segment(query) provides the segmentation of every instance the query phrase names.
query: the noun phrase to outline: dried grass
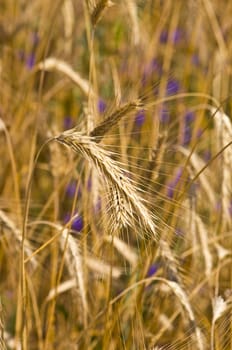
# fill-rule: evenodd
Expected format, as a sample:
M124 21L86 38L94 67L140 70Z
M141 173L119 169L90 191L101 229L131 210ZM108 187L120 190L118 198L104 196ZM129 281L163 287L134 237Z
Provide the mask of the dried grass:
M122 272L118 267L112 266L104 262L99 259L94 258L89 256L86 261L87 266L93 271L97 273L97 275L101 277L101 278L105 276L109 277L111 276L116 279L117 279L121 276Z
M228 147L222 154L221 167L222 168L221 175L222 198L221 201L222 206L223 218L226 222L230 222L231 218L229 212L230 205L231 201L232 183L231 165L232 163L232 147ZM212 108L211 111L212 111L215 125L215 134L217 145L217 149L219 150L227 145L231 142L232 138L232 124L228 116L222 111Z
M114 246L123 257L134 267L137 265L138 260L138 256L136 252L127 244L120 239L119 237L113 236L106 236L105 239L107 242L112 243L113 243Z
M92 88L88 81L88 80L83 79L78 73L79 72L74 71L70 65L69 65L64 61L60 60L56 58L50 57L51 58L47 58L42 62L38 63L38 64L37 68L42 71L51 71L56 70L63 73L66 76L72 81L82 90L85 95L94 95L93 89Z
M211 343L210 345L213 350L215 346L214 336L215 338L215 324L218 319L222 317L223 313L224 314L228 307L227 303L221 296L217 296L213 299L212 303L213 311L213 316L211 330Z
M57 298L57 296L70 290L77 287L78 286L77 283L76 278L74 278L60 284L56 287L50 290L48 295L46 299L46 303L47 302L55 298Z
M197 226L201 244L202 248L202 256L204 257L205 263L205 271L206 277L210 277L210 276L212 272L213 264L213 260L209 247L209 242L208 233L206 229L204 224L199 216L197 216L196 219Z
M0 41L1 45L0 69L1 91L0 120L0 262L0 348L31 350L95 349L110 350L126 349L205 350L209 348L219 350L232 348L231 329L231 275L232 152L231 99L231 31L232 3L224 0L189 2L136 1L116 2L97 0L51 2L38 0L34 2L5 2L1 9Z

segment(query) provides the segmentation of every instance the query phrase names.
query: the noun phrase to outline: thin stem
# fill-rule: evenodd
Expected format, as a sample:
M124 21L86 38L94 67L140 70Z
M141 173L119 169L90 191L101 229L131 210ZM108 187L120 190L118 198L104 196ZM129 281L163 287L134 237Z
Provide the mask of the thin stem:
M27 324L26 320L27 302L27 285L26 281L25 258L25 244L27 233L27 226L29 210L33 176L36 164L41 153L45 146L50 142L55 139L51 138L46 140L40 148L35 158L31 172L29 176L28 184L26 190L26 195L24 212L23 219L22 235L21 246L21 259L20 272L21 284L20 282L21 288L20 292L22 303L21 310L22 316L21 320L22 324L21 332L22 342L22 346L23 350L27 350Z

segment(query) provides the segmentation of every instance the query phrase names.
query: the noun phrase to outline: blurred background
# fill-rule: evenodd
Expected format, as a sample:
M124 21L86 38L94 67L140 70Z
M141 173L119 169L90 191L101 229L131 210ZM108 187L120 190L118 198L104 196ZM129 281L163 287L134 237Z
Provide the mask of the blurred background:
M231 76L232 68L232 2L212 0L171 1L139 0L61 0L53 1L0 0L0 289L1 349L116 349L232 349L231 332L232 323L231 312L232 284L231 256L232 174ZM117 203L127 204L124 191L122 197L114 189L102 169L110 160L130 185L136 202L144 205L143 210L155 224L155 235L148 233L140 213L133 213L128 224L119 226ZM94 163L80 146L77 152L56 142L59 135L73 136L77 145L83 135L91 150L96 146L103 158ZM101 133L96 127L102 123L106 130Z

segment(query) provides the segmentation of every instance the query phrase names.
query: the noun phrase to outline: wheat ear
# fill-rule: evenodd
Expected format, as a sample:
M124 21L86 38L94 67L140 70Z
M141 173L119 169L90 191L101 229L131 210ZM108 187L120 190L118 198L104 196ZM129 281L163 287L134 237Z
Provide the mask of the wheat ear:
M4 326L3 311L1 300L0 298L0 345L2 350L6 350L7 349L6 346L4 338Z
M117 162L110 158L111 153L95 142L93 138L82 134L74 129L65 132L56 138L57 141L69 147L78 153L81 153L98 171L101 177L105 179L105 183L108 189L113 193L112 208L114 210L115 218L113 229L117 229L123 226L129 226L136 228L139 222L146 232L148 232L156 238L156 232L154 220L152 213L149 212L132 181L124 173L123 169L118 166Z
M109 0L99 0L95 6L93 8L91 14L91 22L93 26L95 26L101 18L106 8L113 6L113 2Z
M82 304L84 311L87 312L88 310L88 306L87 302L85 285L84 280L82 264L82 256L81 256L79 247L76 240L69 234L68 229L64 229L63 232L64 233L61 237L60 244L61 242L62 249L65 249L66 241L67 238L67 248L65 258L66 258L67 266L70 272L70 275L75 277L79 288Z
M64 61L58 59L53 57L50 57L39 63L38 62L37 69L40 70L47 71L51 71L55 70L59 71L65 75L77 85L82 90L85 95L89 95L93 96L94 92L92 87L87 80L83 79L79 74L79 73L73 70L73 68Z
M4 223L5 227L11 231L14 234L15 240L16 238L15 242L19 247L22 241L21 234L20 230L16 227L15 223L1 210L0 211L0 220ZM28 240L25 240L25 252L27 256L31 256L33 251L31 246ZM33 268L36 268L37 266L37 262L35 258L33 256L33 259L31 260Z
M137 110L142 109L143 105L142 100L138 98L138 99L129 102L119 107L102 122L91 131L90 134L91 137L96 137L96 142L99 143L107 132L114 126L119 122L122 117Z

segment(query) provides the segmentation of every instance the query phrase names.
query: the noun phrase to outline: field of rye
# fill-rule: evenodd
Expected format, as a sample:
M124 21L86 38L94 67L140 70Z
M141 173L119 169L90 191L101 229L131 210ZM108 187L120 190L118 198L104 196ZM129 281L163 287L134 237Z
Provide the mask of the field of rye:
M0 272L0 349L33 350L232 350L232 75L232 2L224 0L112 0L0 0Z

